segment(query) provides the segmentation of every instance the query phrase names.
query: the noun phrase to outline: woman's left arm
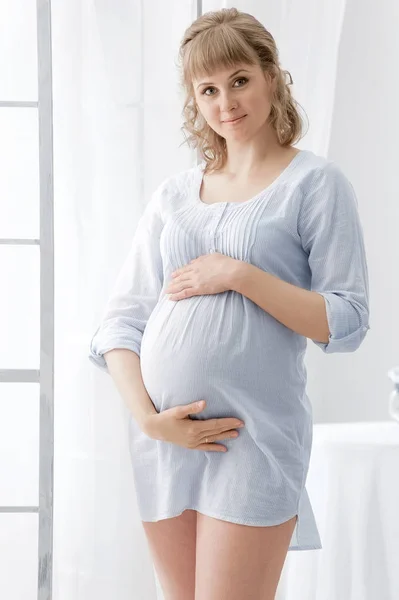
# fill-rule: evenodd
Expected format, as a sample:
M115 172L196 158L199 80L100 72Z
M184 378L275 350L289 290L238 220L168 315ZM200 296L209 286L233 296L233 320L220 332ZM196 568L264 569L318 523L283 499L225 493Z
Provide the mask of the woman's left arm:
M231 289L247 297L272 316L287 327L299 334L317 341L327 343L329 338L329 331L324 297L316 292L306 290L284 281L253 265L242 261L238 261L236 269L231 276Z
M357 201L352 185L338 167L332 161L318 171L300 208L298 219L298 229L303 249L307 253L311 276L311 290L303 289L284 281L248 263L238 262L231 278L231 288L249 298L279 321L296 332L309 338L326 353L355 351L360 345L369 329L369 280L363 233L358 212Z

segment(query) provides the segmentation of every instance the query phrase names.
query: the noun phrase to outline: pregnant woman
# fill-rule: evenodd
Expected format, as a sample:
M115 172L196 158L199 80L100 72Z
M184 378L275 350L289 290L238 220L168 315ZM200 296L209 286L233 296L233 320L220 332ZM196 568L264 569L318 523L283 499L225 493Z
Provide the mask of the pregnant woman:
M312 444L312 408L306 392L305 352L308 338L327 353L356 351L369 329L368 274L362 230L354 188L336 164L308 150L300 150L292 145L302 137L302 122L279 60L274 38L254 17L233 8L204 14L186 30L180 48L182 83L185 89L184 126L201 159L196 166L169 176L154 190L135 231L132 246L91 343L90 360L110 375L130 410L130 448L140 515L166 600L273 600L287 551L323 548L305 485Z

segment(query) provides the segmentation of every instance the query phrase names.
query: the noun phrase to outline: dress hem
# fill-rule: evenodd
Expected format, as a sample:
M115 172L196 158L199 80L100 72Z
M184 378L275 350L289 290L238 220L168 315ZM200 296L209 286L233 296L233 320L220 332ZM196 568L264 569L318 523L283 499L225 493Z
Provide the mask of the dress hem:
M238 524L258 526L272 526L281 524L291 519L299 513L296 512L289 516L279 520L267 520L251 519L245 520L241 518L231 517L230 515L226 515L206 510L206 511L196 508L190 506L183 509L179 512L175 514L165 513L160 516L148 520L144 519L140 519L143 521L148 521L152 522L168 518L172 518L180 515L186 510L195 510L200 513L211 517L231 522Z
M222 514L218 514L208 510L202 510L189 506L176 513L163 514L153 519L140 519L144 522L156 522L163 519L172 518L179 516L186 510L195 510L200 513L211 517L238 524L261 527L262 526L270 526L279 525L286 522L296 516L298 516L298 522L299 520L298 512L278 520L261 520L261 521L253 519L245 521L242 519ZM309 543L310 544L300 544L296 546L289 546L288 551L313 550L322 549L322 545Z

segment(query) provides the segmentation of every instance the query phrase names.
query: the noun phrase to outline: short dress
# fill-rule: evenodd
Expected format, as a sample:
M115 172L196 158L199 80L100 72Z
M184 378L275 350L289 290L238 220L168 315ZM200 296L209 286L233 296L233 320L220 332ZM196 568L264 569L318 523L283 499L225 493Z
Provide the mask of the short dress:
M231 290L173 301L165 291L171 280L171 273L201 255L217 252L252 265L296 286L319 293L324 297L330 333L328 343L313 341L324 353L353 352L359 347L369 328L368 272L357 200L351 183L334 162L303 149L270 185L247 201L205 204L199 196L205 161L169 177L158 186L148 202L134 232L132 245L90 344L89 360L108 373L103 353L114 348L128 348L139 356L144 385L157 411L206 399L206 409L189 418L200 419L234 417L245 421L237 439L219 440L229 450L225 453L191 449L148 437L131 416L129 426L130 451L139 510L142 521L157 521L179 515L188 508L219 519L250 526L273 526L298 516L288 550L322 549L319 533L305 485L311 452L313 427L312 408L306 390L307 375L304 360L308 339L291 330L241 293Z

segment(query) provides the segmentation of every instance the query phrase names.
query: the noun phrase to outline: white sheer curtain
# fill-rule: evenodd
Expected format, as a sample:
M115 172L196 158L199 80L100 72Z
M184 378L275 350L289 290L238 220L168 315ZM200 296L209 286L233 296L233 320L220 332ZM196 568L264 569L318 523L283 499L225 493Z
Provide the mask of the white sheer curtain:
M184 29L195 16L193 3L121 1L61 0L53 2L55 225L56 317L55 418L54 596L55 600L155 599L154 575L138 514L128 448L127 413L108 376L93 368L87 357L89 343L118 270L130 245L135 225L152 190L167 173L192 165L193 155L186 147L181 148L180 116L174 55Z
M87 359L88 344L123 259L128 250L137 219L156 184L170 173L189 167L196 160L186 146L181 148L181 99L178 94L175 62L179 42L185 28L196 16L197 2L177 0L144 2L137 0L101 1L88 0L53 1L53 22L56 320L55 413L54 600L149 600L157 597L152 564L138 515L128 447L127 412L108 375L94 369ZM328 144L334 88L336 62L344 0L306 0L297 5L293 2L236 2L232 5L257 16L276 37L284 67L293 73L295 95L307 111L312 125L303 146L325 155ZM203 12L229 5L221 2L203 2ZM328 55L317 52L320 39L329 39Z

